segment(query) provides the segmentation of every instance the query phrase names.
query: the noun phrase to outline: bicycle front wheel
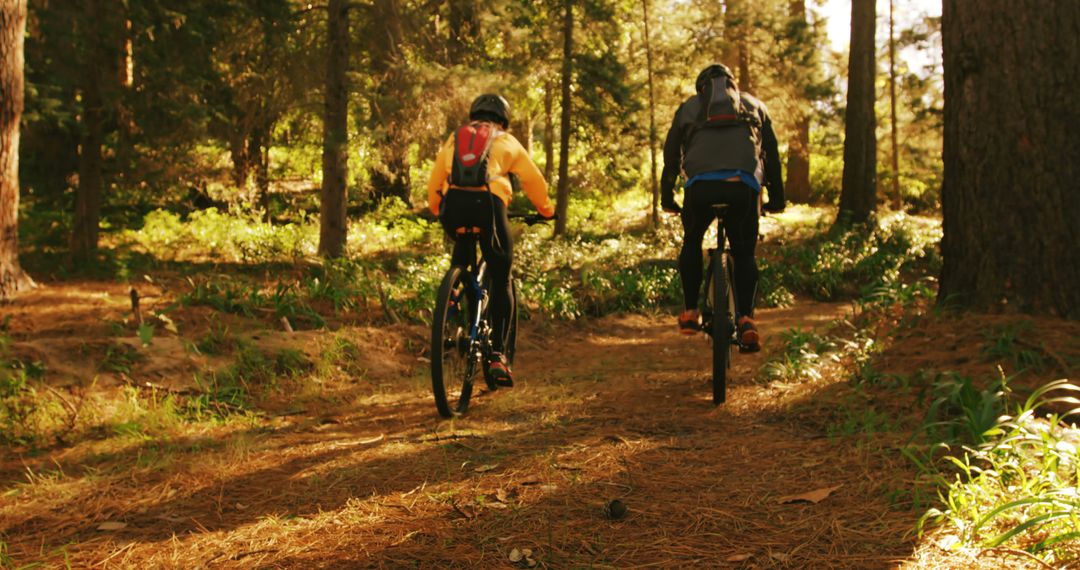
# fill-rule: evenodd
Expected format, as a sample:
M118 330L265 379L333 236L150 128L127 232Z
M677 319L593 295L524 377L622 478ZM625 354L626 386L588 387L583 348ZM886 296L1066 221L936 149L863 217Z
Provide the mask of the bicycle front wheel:
M710 274L712 287L710 292L710 303L712 307L712 335L713 367L712 374L713 402L717 405L725 402L726 396L726 376L730 360L730 351L732 334L730 317L727 313L729 290L723 254L715 250L710 257Z
M446 274L439 289L432 323L431 352L431 374L434 397L439 414L447 419L466 412L473 389L473 381L479 367L476 359L472 353L472 339L470 334L476 303L466 281L464 268L454 265Z

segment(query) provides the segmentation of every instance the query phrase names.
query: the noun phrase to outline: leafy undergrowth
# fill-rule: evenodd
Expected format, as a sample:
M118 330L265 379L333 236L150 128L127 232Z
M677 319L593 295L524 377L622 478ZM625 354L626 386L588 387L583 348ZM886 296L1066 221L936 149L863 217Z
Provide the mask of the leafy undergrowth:
M1080 409L1079 387L1067 380L1080 362L1080 328L1075 323L1015 316L961 315L928 311L926 294L920 288L894 295L871 294L857 303L857 313L821 330L790 329L779 336L757 378L766 387L808 394L801 404L779 414L802 429L812 429L832 437L855 438L878 453L905 455L919 472L915 481L891 492L895 506L925 512L916 530L930 538L917 553L918 565L997 567L1001 565L1045 564L1054 567L1080 560L1080 465L1077 454L1080 435L1074 424ZM823 392L814 388L826 377L846 377L848 381Z
M207 555L231 541L235 565L304 565L298 535L313 530L319 538L376 532L379 551L436 557L421 546L440 543L450 562L498 566L506 560L469 557L503 548L492 533L513 525L504 538L541 551L544 565L625 565L632 560L679 566L710 563L723 514L701 509L719 477L736 464L743 470L724 502L754 500L755 515L736 522L745 536L724 543L733 550L779 528L774 544L814 544L822 536L811 518L791 518L774 499L824 478L847 484L837 517L855 512L889 520L854 541L839 530L824 547L760 547L745 554L768 564L816 567L842 549L853 565L873 565L900 558L917 514L934 505L944 513L935 485L956 472L932 444L947 440L987 386L963 383L1005 364L1014 393L1027 397L1046 374L1072 363L1062 346L1032 343L1024 324L970 327L947 353L918 344L949 333L951 320L924 311L934 282L919 276L934 268L934 223L904 216L835 236L824 234L828 212L797 208L783 218L766 220L762 257L784 261L764 270L766 304L785 305L805 296L855 299L856 314L824 329L802 320L817 309L832 315L837 307L810 302L784 311L792 330L772 335L767 356L737 357L731 405L718 412L685 412L705 399L703 345L673 344L666 307L678 303L678 225L668 217L660 229L597 230L551 241L546 228L522 228L515 245L527 331L524 371L533 359L536 384L478 402L477 419L438 424L428 400L425 321L448 254L434 224L388 205L358 225L350 257L325 264L306 259L312 236L301 228L264 227L278 236L264 241L244 234L260 221L234 214L224 234L204 220L148 219L118 283L63 284L30 294L26 310L13 322L0 401L9 447L33 468L4 465L7 497L4 531L52 537L32 555L26 541L13 542L21 560L100 560L114 553L107 541L88 546L103 523L129 524L131 544L118 565L177 564L192 551ZM644 527L595 530L593 496L611 487L640 502ZM661 548L620 558L613 546L643 532L669 532L660 521L679 520L680 512L692 513L685 552ZM859 484L859 469L894 470L900 449L906 449L936 476L914 487L888 478ZM588 536L581 545L526 540L550 531L529 513L566 522ZM797 471L740 452L771 445L802 463ZM789 441L780 429L758 423L763 409L811 434ZM92 514L74 526L51 513L67 501ZM408 522L398 534L380 509L407 506ZM143 296L142 324L136 323L127 297L131 285ZM688 471L704 487L672 497ZM187 536L164 552L161 525ZM267 538L288 535L292 554L266 545ZM284 496L254 496L267 482L290 491ZM465 528L490 533L477 545L455 532ZM762 491L760 471L786 473ZM988 404L972 421L981 426L998 409ZM611 313L645 313L628 327ZM834 462L820 462L836 441L844 442ZM112 486L130 501L122 505L100 490ZM80 341L51 345L74 330L84 331ZM586 509L566 520L565 502ZM505 479L498 479L499 466L514 466ZM357 498L379 487L375 502ZM959 533L969 545L987 538ZM68 386L41 380L62 375ZM1006 532L987 522L985 532ZM854 263L829 264L848 255Z

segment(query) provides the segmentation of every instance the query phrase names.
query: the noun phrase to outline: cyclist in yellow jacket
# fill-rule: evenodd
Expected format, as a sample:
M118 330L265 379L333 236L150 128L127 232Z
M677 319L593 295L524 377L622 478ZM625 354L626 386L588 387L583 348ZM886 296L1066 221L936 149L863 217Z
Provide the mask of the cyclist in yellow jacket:
M486 160L486 171L480 183L454 183L463 158L460 154L457 133L448 138L436 157L428 184L429 208L437 215L448 234L455 242L452 258L452 265L474 266L477 240L487 265L487 273L490 277L490 311L494 355L488 365L491 376L499 385L512 386L512 373L503 353L508 332L513 300L511 285L513 246L506 210L512 196L511 173L518 178L525 193L540 214L546 218L554 217L554 208L547 194L547 184L526 150L516 138L506 131L510 123L510 106L500 95L483 94L472 103L469 116L470 125L490 138L480 157L465 156L483 167Z

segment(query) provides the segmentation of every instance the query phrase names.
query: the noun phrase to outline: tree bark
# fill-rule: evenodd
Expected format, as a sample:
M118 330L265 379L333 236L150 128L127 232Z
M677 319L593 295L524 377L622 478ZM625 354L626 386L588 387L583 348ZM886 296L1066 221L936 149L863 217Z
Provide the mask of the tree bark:
M544 98L545 112L545 137L544 142L545 160L544 175L546 180L551 183L554 172L554 138L555 134L554 125L554 81L548 80L545 86L545 94Z
M230 138L229 142L232 165L233 166L231 175L234 186L241 191L246 188L249 177L250 166L249 147L246 133L242 132L238 129Z
M571 135L571 92L574 20L573 15L573 4L572 0L566 0L564 4L564 37L562 75L561 114L561 139L559 173L557 193L556 214L558 218L555 223L554 235L562 235L566 233L569 196L569 147Z
M644 32L644 42L646 51L647 75L649 102L649 135L651 198L651 222L654 227L659 226L659 187L657 171L657 137L655 117L655 97L653 75L653 57L650 34L649 19L649 0L642 0Z
M794 113L794 131L789 141L787 167L787 184L785 188L786 197L791 203L809 204L811 200L810 171L810 107L801 88L796 95L796 102ZM806 21L805 0L792 0L789 6L791 19L805 25Z
M263 121L253 129L250 141L250 151L255 163L255 179L259 205L263 209L265 221L271 222L270 207L269 182L269 158L270 142L272 126Z
M902 207L902 198L899 185L899 152L898 139L896 86L897 82L895 56L896 46L894 24L894 0L889 0L889 82L890 104L890 132L891 160L892 170L891 174L893 207L899 211Z
M412 185L410 180L408 155L409 139L398 132L406 116L413 108L401 100L401 92L407 89L402 71L406 64L400 50L405 37L405 31L402 26L401 7L399 0L375 0L373 13L379 31L372 35L370 68L377 79L371 110L371 126L375 134L375 147L379 149L379 157L374 161L368 174L371 180L372 198L375 202L389 198L396 197L407 204L411 202Z
M0 299L9 299L21 292L34 287L34 283L21 267L19 262L18 227L18 209L20 188L18 175L19 167L20 120L24 104L24 42L27 11L27 0L3 0L0 4Z
M329 0L328 17L328 49L324 100L325 106L323 144L323 176L320 199L320 239L318 250L320 255L330 258L340 257L344 252L347 234L346 199L348 167L348 89L347 78L349 21L347 0Z
M845 118L844 164L839 210L836 224L840 226L867 221L876 209L876 121L874 112L876 67L875 60L875 33L876 23L875 0L852 0L850 53L849 60L847 108Z
M530 156L531 156L533 143L533 130L534 118L531 112L520 112L521 117L516 122L515 130L517 137Z
M104 151L106 136L117 131L123 75L120 67L125 65L123 56L126 16L123 4L113 0L85 0L82 4L84 17L78 22L77 38L80 44L80 89L82 97L81 121L82 131L79 156L79 184L77 188L71 240L72 260L77 263L92 261L97 250L104 188L106 183Z
M740 90L751 93L753 89L752 73L750 68L751 60L749 45L748 4L743 0L724 0L724 44L723 63L733 70Z
M963 304L977 309L1028 312L1080 319L1080 196L1076 192L1080 174L1080 139L1075 135L1080 115L1074 100L1080 54L1080 2L943 1L942 31L945 92L944 122L943 267L938 301Z

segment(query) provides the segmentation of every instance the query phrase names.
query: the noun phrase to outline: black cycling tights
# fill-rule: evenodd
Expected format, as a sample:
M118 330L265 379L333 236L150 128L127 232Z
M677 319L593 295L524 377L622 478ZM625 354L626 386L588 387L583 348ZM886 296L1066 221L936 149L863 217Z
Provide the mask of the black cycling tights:
M758 271L755 259L755 251L758 235L758 197L756 191L739 181L697 181L686 190L682 214L684 230L684 241L679 258L679 269L682 280L685 306L688 310L697 308L703 277L703 263L702 248L704 235L716 217L711 205L723 203L730 205L725 215L724 226L734 259L734 271L736 310L739 317L745 316L752 317L758 279Z
M505 343L508 332L513 300L510 283L513 254L513 247L505 205L501 199L487 192L478 192L450 189L441 204L440 220L444 228L455 242L452 257L452 264L470 267L476 264L476 246L478 241L484 259L487 263L487 274L490 279L490 296L489 315L492 328L493 351L501 353L505 350ZM480 228L480 234L456 235L456 228Z

